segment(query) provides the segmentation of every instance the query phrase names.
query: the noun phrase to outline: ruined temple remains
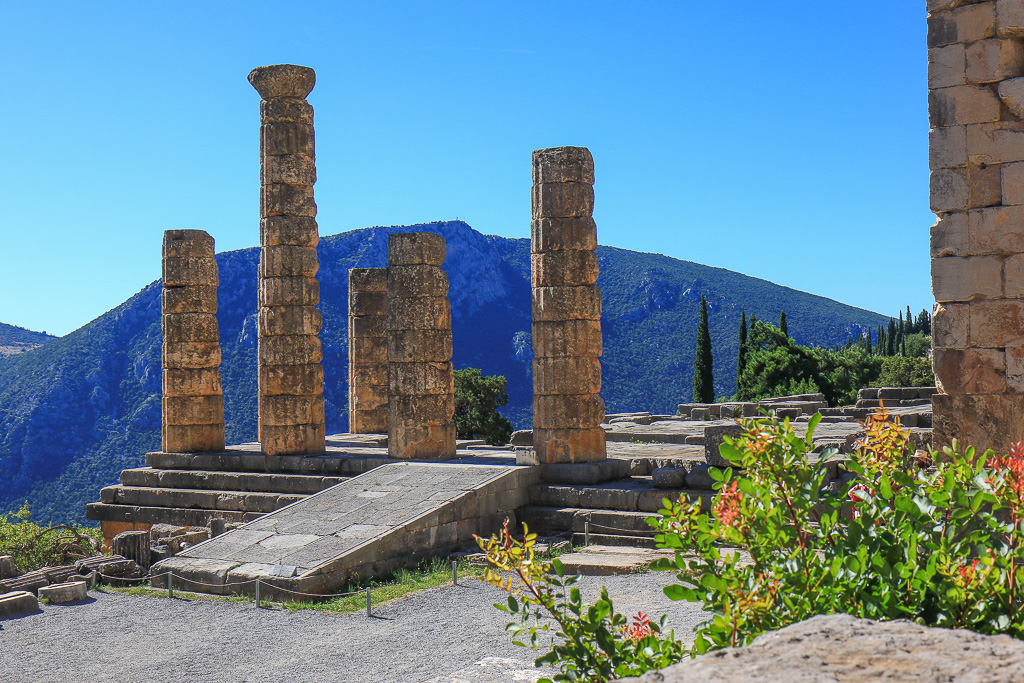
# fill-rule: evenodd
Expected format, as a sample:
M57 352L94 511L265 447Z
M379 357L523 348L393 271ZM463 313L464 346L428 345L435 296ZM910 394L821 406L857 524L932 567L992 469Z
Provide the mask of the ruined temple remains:
M452 361L452 328L447 276L442 268L446 254L445 240L441 235L430 233L397 233L389 236L387 279L387 352L389 389L387 426L389 455L396 458L413 459L447 459L455 456L456 434L454 422L454 379Z
M261 252L259 266L258 358L259 372L259 441L264 455L295 455L325 452L325 411L323 393L322 351L318 335L323 321L316 307L319 302L316 207L313 188L316 179L312 106L305 99L316 81L313 69L294 65L259 66L249 74L249 81L262 97L260 145L261 151Z
M167 452L198 452L221 451L225 446L224 406L220 373L221 354L217 313L218 268L214 256L214 239L202 230L169 230L164 232L162 270L162 299L162 451Z
M388 393L389 387L387 344L387 268L355 268L349 271L349 431L356 434L371 433L388 433Z
M594 162L588 149L579 147L558 147L533 152L532 284L534 415L533 443L539 463L592 463L606 460L605 433L600 426L606 412L600 395L602 342L600 289L596 284L598 273L596 225L592 216L594 201Z
M1005 453L1009 445L1024 438L1024 286L1024 0L995 0L968 3L951 0L928 0L928 28L931 207L939 218L931 230L932 282L936 303L933 322L934 367L939 393L934 396L934 446L947 445L953 438L981 449L992 447Z

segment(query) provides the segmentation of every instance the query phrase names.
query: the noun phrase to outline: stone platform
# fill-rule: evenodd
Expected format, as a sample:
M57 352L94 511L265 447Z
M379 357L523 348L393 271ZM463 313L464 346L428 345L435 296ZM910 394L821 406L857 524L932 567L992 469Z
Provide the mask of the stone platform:
M287 590L320 593L337 590L351 580L384 574L434 556L445 555L472 541L474 535L488 536L498 530L507 518L515 525L515 511L526 506L529 488L537 479L536 468L488 462L488 458L467 457L458 462L431 463L415 462L389 463L341 483L189 549L154 566L151 573L173 572L178 588L190 590L189 580L213 585L200 588L205 592L226 593L253 592L254 585L227 585L259 578L265 583L264 595L285 594Z

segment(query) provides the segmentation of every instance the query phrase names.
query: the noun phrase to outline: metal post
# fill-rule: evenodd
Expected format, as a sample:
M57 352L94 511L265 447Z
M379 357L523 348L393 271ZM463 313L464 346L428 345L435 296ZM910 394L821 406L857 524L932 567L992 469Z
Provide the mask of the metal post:
M258 610L261 606L260 579L257 577L255 588L255 606Z
M457 565L457 561L453 559L452 564L452 571L453 585L458 585Z
M173 589L173 573L168 572L167 576L168 590L168 598L174 598Z
M585 521L585 541L584 546L587 547L589 546L590 542L589 519Z
M371 608L371 591L370 587L366 587L366 611L367 617L372 617Z

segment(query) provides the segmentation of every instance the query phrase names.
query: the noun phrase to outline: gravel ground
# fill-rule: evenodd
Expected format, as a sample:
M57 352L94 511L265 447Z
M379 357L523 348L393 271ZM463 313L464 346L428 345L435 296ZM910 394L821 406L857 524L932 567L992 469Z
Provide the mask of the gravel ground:
M513 645L504 629L508 616L491 606L505 597L501 592L474 579L464 579L466 584L425 590L376 608L373 619L361 614L337 615L311 611L292 612L271 608L257 610L250 604L210 600L190 600L94 593L91 602L69 606L42 606L42 613L0 622L0 677L5 683L77 681L250 683L288 681L400 682L423 683L505 683L534 681L543 673L533 667L534 652ZM606 585L617 609L630 615L642 610L653 615L669 614L668 626L685 639L703 615L693 604L670 602L660 589L674 577L661 572L623 576L584 577L579 584L588 600L595 599L599 585Z

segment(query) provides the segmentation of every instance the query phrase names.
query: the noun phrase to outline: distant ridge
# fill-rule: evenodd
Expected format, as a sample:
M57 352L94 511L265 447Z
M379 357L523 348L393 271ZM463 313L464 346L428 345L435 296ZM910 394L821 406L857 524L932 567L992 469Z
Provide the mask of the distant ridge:
M43 332L36 332L20 327L3 323L0 323L0 357L8 356L25 352L41 346L58 337Z
M99 487L116 482L120 470L142 464L144 452L160 447L160 282L155 281L125 302L72 333L27 352L0 359L0 482L0 512L12 509L29 499L37 520L83 521L85 503L96 499ZM719 268L618 248L598 247L604 315L603 396L609 412L635 411L674 412L676 404L689 399L698 305L702 291L708 298L717 396L734 392L738 321L741 308L763 320L777 321L780 308L786 311L792 336L803 344L834 345L888 320L879 314ZM446 236L456 369L469 366L508 377L510 401L505 413L518 428L529 427L531 416L530 240L483 235L459 220L402 227L366 228L322 238L319 246L327 427L330 434L347 428L347 269L385 266L387 237L391 232L432 231ZM220 272L219 313L229 444L256 440L256 278L258 247L218 254ZM153 273L160 273L160 254L153 253Z

